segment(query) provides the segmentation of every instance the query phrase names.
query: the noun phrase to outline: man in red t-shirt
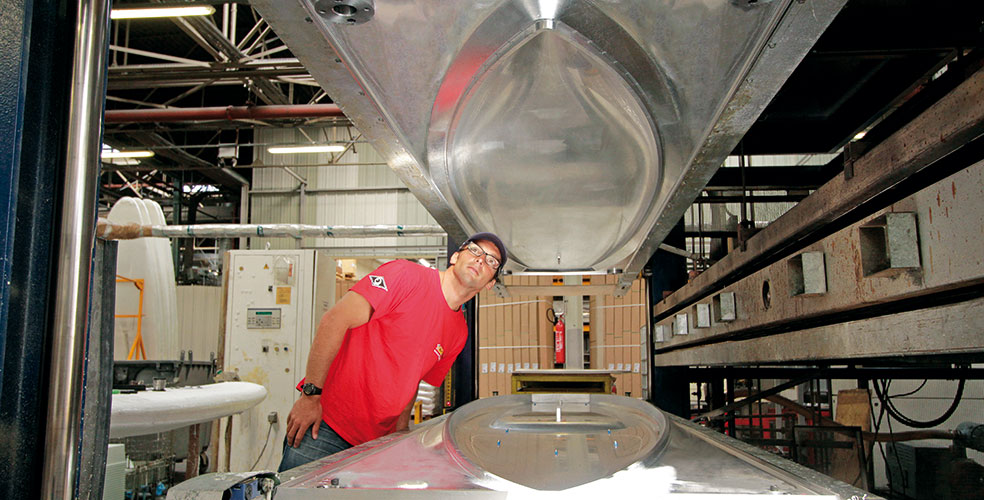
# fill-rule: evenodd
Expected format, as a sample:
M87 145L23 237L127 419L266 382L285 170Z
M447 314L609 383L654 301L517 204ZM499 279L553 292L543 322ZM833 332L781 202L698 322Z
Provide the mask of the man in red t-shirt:
M305 379L299 387L303 392L288 415L283 458L278 470L283 471L393 432L407 429L412 406L420 379L436 386L441 383L464 345L468 332L460 306L481 291L492 287L508 255L500 239L492 233L478 233L469 238L450 258L448 270L441 272L404 260L393 261L381 266L361 280L322 317L309 354Z

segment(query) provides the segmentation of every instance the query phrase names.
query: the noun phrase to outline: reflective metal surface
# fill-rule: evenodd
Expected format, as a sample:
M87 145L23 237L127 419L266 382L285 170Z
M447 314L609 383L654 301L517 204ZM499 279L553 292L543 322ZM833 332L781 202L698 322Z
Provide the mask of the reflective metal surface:
M792 495L848 499L863 492L798 465L664 413L641 400L611 395L551 395L503 395L469 403L450 415L428 421L405 433L390 435L280 474L282 482L275 493L278 500L337 498L368 498L383 495L389 498L438 498L524 496L549 490L583 494L585 499L608 495L638 495L641 489L651 496L700 493L753 496Z
M606 57L566 25L539 22L503 48L503 53L476 81L451 117L446 150L430 151L431 165L444 167L433 176L446 184L443 189L471 227L491 227L510 243L510 251L528 265L539 269L590 270L602 262L613 263L625 256L625 243L639 228L640 220L653 201L660 184L661 165L658 133L637 94ZM542 235L556 231L553 237L544 239Z
M475 475L479 477L486 472L518 484L540 490L562 490L609 476L638 462L653 461L662 450L667 438L667 424L661 413L654 407L633 399L608 396L570 395L548 395L484 399L466 406L453 414L447 426L451 446L463 456L465 463L475 466Z
M90 270L93 256L96 210L96 182L99 175L103 105L106 87L108 33L110 2L103 0L78 1L74 47L66 155L57 259L58 267L53 311L47 418L45 422L45 453L40 497L47 499L74 499L79 460L79 446L85 347L87 339Z
M629 283L707 181L843 5L844 1L725 1L489 0L469 2L430 0L375 2L373 18L360 25L326 22L311 1L254 0L255 7L399 175L453 239L461 240L474 231L496 231L510 248L509 271L597 271L623 269Z

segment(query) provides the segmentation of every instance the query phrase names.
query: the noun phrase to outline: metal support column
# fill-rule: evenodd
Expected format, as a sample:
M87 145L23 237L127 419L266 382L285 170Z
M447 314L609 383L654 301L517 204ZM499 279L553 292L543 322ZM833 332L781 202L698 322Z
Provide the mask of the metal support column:
M113 376L116 270L118 243L114 241L96 240L92 278L92 313L89 319L90 338L86 348L85 387L82 427L82 450L79 468L79 500L102 500L109 439Z
M451 368L453 397L449 400L452 406L448 410L453 409L477 399L477 389L478 377L476 360L478 359L477 332L477 298L473 298L461 306L468 328L468 335L465 345ZM449 257L458 250L461 243L449 236L448 241L447 253Z
M172 217L171 224L178 225L182 224L181 214L182 210L183 185L182 181L175 179L172 184L174 188L172 202ZM173 264L176 276L180 276L181 250L180 252L181 240L175 240L171 246Z
M647 346L653 366L651 371L649 388L650 402L664 410L684 418L690 418L689 391L689 379L682 377L686 370L661 366L659 357L653 355L653 342L648 342ZM656 304L662 300L664 291L669 292L675 290L686 283L686 258L660 249L651 257L647 267L648 271L643 273L647 281L647 288L649 295L649 304ZM664 242L682 249L685 245L684 228L682 220L671 232ZM647 314L652 310L647 305Z
M584 354L585 348L583 338L583 296L579 295L564 296L564 302L566 338L566 357L565 368L578 370L584 368ZM582 284L582 277L578 275L564 276L564 284L570 286L578 286Z
M245 184L241 186L241 192L239 216L239 223L244 224L249 223L249 214L250 202L249 185ZM249 238L245 237L241 237L239 240L239 244L238 249L248 249Z
M62 206L58 190L64 180L60 167L64 163L65 123L69 115L67 103L70 74L63 69L71 65L71 52L63 49L72 46L75 11L57 2L12 1L0 0L0 91L0 111L6 119L0 121L0 260L3 274L0 284L0 402L0 426L4 431L4 445L0 447L0 470L4 470L4 480L0 481L0 498L15 500L41 499L45 399L51 386L45 381L47 337L51 322L51 303L54 259L52 255L56 207ZM28 122L31 126L29 133L24 132Z
M305 225L305 217L304 217L306 206L306 182L301 182L298 187L299 192L298 213L298 224ZM303 248L303 236L295 240L296 248Z
M74 497L78 467L83 361L89 300L89 279L94 240L98 173L104 99L106 87L108 34L110 2L103 0L83 0L78 5L67 133L68 142L65 157L64 185L57 260L58 265L49 373L49 391L45 443L45 455L42 480L42 498L70 500Z

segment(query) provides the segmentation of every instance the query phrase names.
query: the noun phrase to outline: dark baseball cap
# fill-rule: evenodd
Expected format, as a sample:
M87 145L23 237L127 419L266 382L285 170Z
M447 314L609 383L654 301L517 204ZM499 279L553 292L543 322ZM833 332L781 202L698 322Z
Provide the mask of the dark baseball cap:
M463 247L470 242L487 241L493 243L496 247L499 253L499 259L500 264L499 267L496 271L496 276L500 273L507 261L507 253L504 245L498 236L490 232L481 232L471 235L461 246Z

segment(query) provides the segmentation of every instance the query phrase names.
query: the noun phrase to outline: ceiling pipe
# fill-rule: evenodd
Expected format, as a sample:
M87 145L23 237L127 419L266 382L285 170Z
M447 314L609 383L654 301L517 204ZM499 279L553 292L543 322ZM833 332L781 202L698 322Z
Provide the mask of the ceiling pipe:
M146 109L106 110L105 115L105 123L135 123L174 122L228 120L228 121L250 119L254 120L345 116L336 104L310 104L303 105L230 106L224 107L180 108Z
M280 237L361 238L425 236L434 237L446 237L444 229L437 225L363 225L341 226L290 224L209 224L187 225L147 225L115 223L101 217L97 223L96 233L98 237L109 240L124 240L148 237L185 238L192 237L222 238L243 237Z

